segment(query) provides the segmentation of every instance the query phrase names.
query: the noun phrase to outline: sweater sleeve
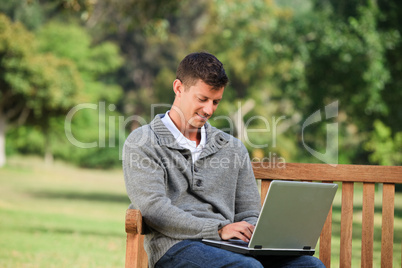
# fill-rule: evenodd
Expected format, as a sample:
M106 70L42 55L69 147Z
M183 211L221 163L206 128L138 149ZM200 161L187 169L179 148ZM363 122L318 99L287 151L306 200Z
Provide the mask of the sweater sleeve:
M251 163L247 150L243 144L242 149L243 160L241 167L239 170L237 187L236 191L235 210L235 222L242 221L246 221L254 225L256 224L259 214L261 207L261 200Z
M140 210L145 221L148 226L166 236L176 239L199 239L206 238L219 240L218 228L224 223L216 219L207 219L196 217L189 213L173 205L170 199L166 196L165 173L164 168L152 144L152 134L144 132L143 128L132 133L127 140L123 149L123 168L126 187L128 195L135 208Z

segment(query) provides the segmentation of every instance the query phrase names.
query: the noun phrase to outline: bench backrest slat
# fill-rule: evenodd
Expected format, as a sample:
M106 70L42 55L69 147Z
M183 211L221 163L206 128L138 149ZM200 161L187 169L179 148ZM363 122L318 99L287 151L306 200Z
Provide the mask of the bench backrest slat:
M340 245L341 243L340 250L340 267L351 268L352 248L352 237L353 215L353 196L354 186L353 182L346 182L342 184L341 218Z
M373 250L374 228L374 205L375 183L363 183L363 195L362 218L362 229L361 252L361 267L373 267Z
M395 189L395 184L383 184L382 217L382 235L381 240L382 238L381 245L381 267L393 267L393 247L394 227L394 223Z

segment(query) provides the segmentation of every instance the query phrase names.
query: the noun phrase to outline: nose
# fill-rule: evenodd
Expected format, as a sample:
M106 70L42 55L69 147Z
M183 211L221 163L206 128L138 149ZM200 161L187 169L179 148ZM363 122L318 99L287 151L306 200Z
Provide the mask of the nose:
M206 103L204 107L203 108L203 112L208 115L211 116L214 112L214 105L212 101L211 101L207 103Z

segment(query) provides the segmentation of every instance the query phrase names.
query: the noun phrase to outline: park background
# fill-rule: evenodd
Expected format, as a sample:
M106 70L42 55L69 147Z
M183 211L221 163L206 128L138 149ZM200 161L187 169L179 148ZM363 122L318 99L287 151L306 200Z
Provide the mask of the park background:
M123 267L125 245L124 214L129 202L126 196L121 168L121 146L130 131L150 121L156 113L164 112L173 100L172 84L178 62L191 51L207 51L214 54L223 62L231 82L218 109L210 123L244 140L252 158L283 159L287 162L322 162L307 151L306 146L324 153L327 147L327 124L336 123L338 128L337 164L402 165L402 4L398 1L373 0L361 1L309 0L255 1L237 0L167 0L163 1L129 0L125 1L67 0L8 0L0 2L0 267ZM401 259L402 207L401 196L397 193L395 218L395 265L399 267ZM318 110L323 119L302 132L303 122ZM335 118L325 118L325 106L337 102L338 112ZM353 263L359 262L359 240L354 241ZM360 232L359 211L355 212L354 232ZM377 234L375 248L375 263L379 263L378 249L381 239ZM381 187L378 187L376 202L381 200ZM357 186L356 204L362 203ZM376 230L381 224L381 219L376 219ZM334 232L340 232L334 224ZM337 258L335 249L334 266Z

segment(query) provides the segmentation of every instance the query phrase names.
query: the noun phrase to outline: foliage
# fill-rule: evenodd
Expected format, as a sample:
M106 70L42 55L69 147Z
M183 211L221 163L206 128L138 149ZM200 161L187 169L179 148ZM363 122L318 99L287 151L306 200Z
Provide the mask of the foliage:
M122 65L123 61L117 46L110 42L103 42L97 45L92 44L92 39L85 29L75 24L70 24L64 25L56 21L51 21L45 25L38 31L37 35L39 42L39 49L43 52L51 53L63 58L71 60L76 65L81 77L84 82L84 87L80 96L80 103L87 102L96 103L100 101L105 101L115 103L121 98L121 88L110 79L110 74L116 71Z
M378 120L374 121L374 130L369 141L365 145L366 149L373 152L370 156L370 160L381 165L402 165L402 150L401 152L402 145L402 132L397 132L393 138L392 136L391 129Z
M77 67L83 82L83 88L79 95L80 103L97 104L97 110L87 109L81 110L75 114L71 122L71 128L74 132L74 137L81 142L90 142L97 141L100 136L99 132L100 126L104 124L104 129L109 129L109 121L106 119L113 115L109 109L104 109L105 114L99 115L100 103L113 103L118 101L121 97L121 91L120 87L108 81L108 75L118 68L122 63L117 47L110 42L106 42L96 45L91 45L91 38L82 27L73 24L63 25L57 22L50 22L41 28L37 35L40 50L45 53L51 53L61 58L71 60ZM107 168L119 164L119 152L118 147L112 148L80 148L73 144L67 138L65 132L65 126L66 112L57 120L52 120L51 128L53 133L50 137L43 137L52 140L52 153L57 157L71 161L81 166L90 167L98 167ZM110 135L115 136L115 133L106 132L104 139L108 140ZM35 132L35 128L30 130Z
M228 97L233 101L250 98L256 100L256 106L246 119L255 116L267 118L285 116L282 127L289 126L288 130L281 133L275 142L272 136L260 137L260 144L269 144L280 142L277 148L266 148L265 153L277 151L279 147L288 148L287 152L280 152L289 161L317 161L302 148L308 145L320 151L326 150L326 124L331 122L323 121L312 126L301 141L301 125L310 115L337 100L339 104L339 114L337 118L339 125L339 154L338 158L341 163L375 163L374 158L367 159L368 152L363 145L372 134L371 123L374 119L387 117L393 106L384 91L393 82L386 55L394 50L401 40L399 33L395 28L381 29L378 26L382 14L378 7L373 4L362 5L354 3L354 12L335 12L337 3L330 1L323 6L317 5L312 9L297 13L298 6L294 6L290 9L276 7L269 2L259 1L238 1L222 2L210 6L210 20L207 28L208 32L192 44L197 49L204 48L217 54L225 63L232 79L231 88L236 94ZM254 120L254 127L264 128L263 121ZM223 114L231 113L232 106L227 106L230 110L224 110Z
M52 110L69 108L74 102L73 97L80 88L81 81L74 66L71 61L58 58L51 54L43 54L35 52L36 48L34 44L35 40L33 36L28 32L19 24L11 24L5 16L1 16L1 65L2 70L1 75L2 113L5 114L13 108L20 107L20 111L25 108L32 110L36 115L41 115L43 109Z
M106 119L113 115L109 109L104 109L105 114L100 115L100 111L101 103L116 103L121 97L121 88L112 81L109 81L109 75L122 65L122 61L118 49L115 45L109 42L105 42L95 45L92 44L91 36L81 27L73 24L66 25L56 22L50 22L43 26L38 33L38 39L41 41L39 46L42 51L51 52L62 58L66 58L73 61L76 65L84 82L84 88L81 94L81 103L89 103L98 105L96 111L84 109L74 114L71 128L75 133L77 140L90 142L99 140L100 135L99 130L101 126L109 130L109 120ZM80 148L72 144L65 138L57 140L58 147L54 148L55 156L65 159L86 167L108 168L119 164L119 151L117 147L95 148ZM59 122L55 122L53 128L65 137L63 130L65 130L65 122L66 114ZM111 134L114 138L115 133L106 132L105 140L108 140Z
M392 19L391 13L401 12L401 5L393 3L395 9L391 11L383 7L387 5L384 1L375 2L369 1L367 3L355 4L352 10L337 12L341 8L346 6L336 1L326 1L327 6L322 9L313 10L315 14L323 14L329 19L327 23L320 23L318 27L303 27L307 29L318 28L326 29L323 31L315 33L315 39L328 39L324 44L314 48L311 58L310 72L308 74L309 95L315 105L310 107L310 112L318 109L318 105L331 97L340 100L340 109L344 114L344 119L341 124L344 144L341 148L341 155L353 149L354 153L348 157L345 163L381 163L377 157L366 157L376 147L381 147L381 142L375 143L377 134L372 127L372 122L379 119L386 124L393 130L390 134L395 139L397 132L401 130L398 121L401 117L401 111L395 104L402 99L402 95L398 87L400 79L396 74L394 60L401 57L398 49L401 45L400 28ZM370 140L371 150L363 145ZM318 21L325 21L323 18Z
M1 96L0 107L0 121L5 122L4 124L12 122L33 124L38 120L46 127L48 116L56 116L64 114L76 101L75 97L81 86L81 80L73 63L66 59L60 59L51 54L46 54L40 53L37 49L34 36L30 33L19 23L11 23L9 19L5 16L0 14L0 86L0 92ZM0 166L4 164L4 146L0 145ZM4 136L5 127L0 129L0 136Z
M122 54L125 59L125 63L119 71L119 84L123 86L127 97L123 101L123 111L129 115L135 114L149 118L148 112L151 103L168 103L164 98L160 99L155 97L154 82L155 78L161 69L166 68L175 69L177 55L180 44L178 39L171 35L170 30L172 26L169 18L177 18L181 16L178 9L188 1L166 0L142 0L116 1L109 0L99 2L94 6L93 11L86 24L91 33L99 40L112 40L118 43ZM165 90L172 83L168 81L168 85L164 84Z
M25 25L29 30L37 29L43 22L44 18L44 14L43 10L38 1L14 0L12 1L4 1L0 2L0 11L2 12L14 21L19 21Z
M18 1L0 3L0 10L16 21L20 21L35 32L28 37L36 42L24 41L26 53L31 54L29 47L34 43L39 44L34 50L47 57L60 69L62 60L78 72L82 87L77 97L79 103L114 105L114 110L106 109L106 118L135 115L149 122L155 113L164 112L172 102L174 96L171 89L177 63L187 54L193 51L208 51L215 54L223 62L231 80L216 115L217 120L211 119L212 124L242 138L247 137L246 145L253 155L268 155L272 152L288 161L320 162L306 150L307 146L323 153L328 145L326 139L328 123L338 123L339 163L376 164L390 162L400 164L399 160L381 160L382 146L389 143L389 154L398 148L401 129L402 111L398 105L402 102L401 79L402 46L400 18L402 14L402 4L396 1L348 1L344 0L276 1L265 0L197 1L158 0L148 1L83 1L79 0L37 1ZM50 139L56 144L52 150L56 156L88 166L100 166L116 156L117 150L113 145L107 153L106 148L74 149L59 137L63 135L63 120L38 107L36 118L49 117L43 122L51 122L53 137L45 138L38 145ZM99 117L96 110L84 109L74 116L73 124L78 140L90 142L99 140ZM336 100L339 104L337 117L333 119L325 119L325 107ZM323 119L304 129L303 125L310 116L320 110ZM46 126L32 119L33 111L28 119L43 129L32 128L43 133ZM121 140L121 130L118 135L107 133L106 140ZM251 131L238 134L238 128L246 124ZM142 123L132 120L128 129L137 128ZM17 132L26 135L31 132L12 129L8 137ZM35 68L39 73L50 73L51 69ZM116 130L120 127L106 120L106 130L115 125ZM382 129L388 129L387 139L380 135ZM240 121L233 120L243 108ZM36 59L38 67L44 58L40 57ZM19 87L23 87L23 82L15 80ZM223 116L228 116L229 120L222 120ZM30 69L33 76L39 75ZM243 109L251 104L252 109ZM38 79L46 84L45 79Z
M7 49L15 52L21 50L13 57L4 57L1 68L8 71L2 72L8 85L2 86L2 107L9 105L7 113L3 112L9 121L13 119L26 124L15 129L11 129L7 136L17 149L23 152L36 153L59 157L87 166L79 160L88 159L87 154L95 155L91 150L87 151L73 146L67 139L64 133L64 120L67 113L72 107L79 103L97 103L101 102L116 103L121 97L121 88L115 84L111 75L123 62L117 47L110 42L104 42L94 45L91 38L82 27L72 23L64 24L57 21L51 21L38 30L35 35L26 31L20 23L13 26L5 25L4 28L9 30L2 35L8 38L12 41L4 41L3 50ZM96 140L99 136L97 131L103 122L99 122L98 113L83 110L74 117L72 129L76 128L77 122L84 120L83 125L79 131L87 134L86 140ZM102 161L118 163L119 155L117 148L106 149L109 159ZM35 145L27 144L29 134L37 137ZM110 164L103 165L101 159L96 166L108 167ZM110 111L106 109L104 117L108 117ZM96 131L89 132L84 128L89 127ZM6 21L6 16L0 17ZM107 128L110 122L105 122ZM23 97L22 93L30 97ZM19 60L14 59L19 55ZM21 134L21 137L13 134Z

